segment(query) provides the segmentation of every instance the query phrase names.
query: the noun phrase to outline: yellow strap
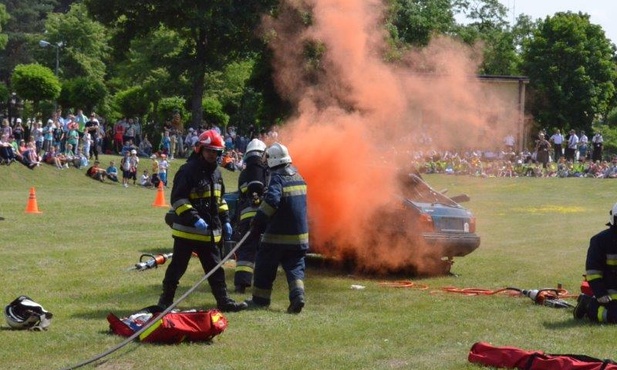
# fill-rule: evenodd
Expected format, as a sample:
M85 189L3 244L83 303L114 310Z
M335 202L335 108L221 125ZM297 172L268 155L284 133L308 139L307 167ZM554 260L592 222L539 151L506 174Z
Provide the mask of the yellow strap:
M143 341L157 329L162 325L163 321L164 320L160 319L146 330L142 333L141 333L139 337L140 341Z

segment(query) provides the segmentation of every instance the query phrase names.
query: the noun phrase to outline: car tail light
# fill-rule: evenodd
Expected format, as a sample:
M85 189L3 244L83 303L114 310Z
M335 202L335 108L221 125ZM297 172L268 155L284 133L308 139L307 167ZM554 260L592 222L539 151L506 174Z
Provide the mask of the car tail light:
M423 231L433 231L434 229L434 225L432 217L428 214L424 213L422 213L419 218L421 227Z
M476 229L476 218L474 217L470 217L469 220L469 228L468 232L473 233L475 233Z

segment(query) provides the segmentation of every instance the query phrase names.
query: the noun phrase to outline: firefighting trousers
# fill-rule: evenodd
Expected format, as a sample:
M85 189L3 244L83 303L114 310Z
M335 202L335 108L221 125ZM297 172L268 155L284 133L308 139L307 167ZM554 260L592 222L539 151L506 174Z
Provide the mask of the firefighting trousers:
M198 256L203 269L206 274L212 270L220 261L220 252L216 244L193 241L179 238L174 238L173 256L165 274L163 282L163 286L177 286L181 278L186 271L193 252ZM208 279L213 295L217 297L226 295L226 290L225 273L223 268L219 267L216 271L214 271Z
M271 294L274 281L276 277L278 266L281 265L285 273L289 288L289 297L290 301L299 296L304 294L305 262L306 250L289 249L284 246L264 243L262 243L258 249L255 261L255 267L253 283L253 301L260 305L269 305L271 300Z

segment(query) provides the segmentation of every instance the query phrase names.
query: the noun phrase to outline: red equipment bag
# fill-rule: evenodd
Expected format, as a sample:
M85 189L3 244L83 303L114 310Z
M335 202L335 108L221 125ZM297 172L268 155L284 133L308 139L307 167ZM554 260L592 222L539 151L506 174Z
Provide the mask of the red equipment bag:
M147 329L139 335L140 342L161 343L179 343L185 341L208 341L220 334L227 328L228 322L225 316L219 311L215 309L211 309L206 311L172 311L159 319ZM156 306L149 306L127 317L120 319L111 312L107 317L111 331L115 334L126 337L129 337L139 330L146 324L150 324L152 320L156 318L161 309Z
M564 370L617 370L617 363L609 359L603 360L583 355L561 354L546 354L540 351L527 351L513 347L496 347L483 342L477 342L471 348L468 358L469 362L481 365L502 368L528 370L553 370L557 369Z

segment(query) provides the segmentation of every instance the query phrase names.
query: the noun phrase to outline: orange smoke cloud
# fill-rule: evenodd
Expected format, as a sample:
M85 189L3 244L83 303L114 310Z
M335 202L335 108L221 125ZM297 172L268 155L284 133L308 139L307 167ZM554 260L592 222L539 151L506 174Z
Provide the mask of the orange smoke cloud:
M403 63L393 64L383 61L385 32L381 24L384 9L381 0L324 0L304 1L284 0L277 18L266 18L263 28L272 34L269 39L274 55L275 80L280 93L297 106L297 114L281 128L278 139L288 146L294 163L308 182L312 248L332 256L346 255L351 251L360 259L360 266L375 270L387 270L413 264L421 274L433 268L425 261L434 255L417 241L411 229L397 236L384 230L406 217L397 213L400 201L395 196L400 193L397 180L399 169L411 168L411 152L422 149L416 146L420 134L430 135L436 149L474 147L491 136L499 145L503 136L515 122L516 115L500 112L502 105L496 98L488 96L474 76L477 64L472 50L445 38L437 38L428 48L405 56ZM305 48L308 42L322 43L325 51L319 60L320 66L306 65ZM511 117L513 121L491 126L486 117ZM304 22L307 13L312 15L311 22Z

